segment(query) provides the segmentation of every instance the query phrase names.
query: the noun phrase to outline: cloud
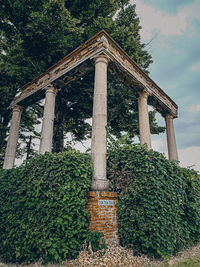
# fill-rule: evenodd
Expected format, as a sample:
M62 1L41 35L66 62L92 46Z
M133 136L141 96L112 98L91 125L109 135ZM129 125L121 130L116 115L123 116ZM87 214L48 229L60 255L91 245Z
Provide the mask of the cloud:
M200 104L195 104L197 105L192 105L189 110L189 112L196 113L196 112L200 112Z
M195 34L195 29L193 23L194 19L200 19L200 2L196 1L192 4L188 6L183 6L178 9L178 13L174 14L170 14L165 11L165 12L160 9L149 4L145 3L141 0L132 0L131 2L136 4L136 11L140 18L141 25L142 27L141 34L144 39L151 39L154 35L158 34L162 36L183 36L187 31L191 34Z
M200 171L200 146L193 146L191 147L190 147L178 150L179 158L180 162L180 166L183 167L190 167L198 171Z
M191 146L189 147L181 149L178 149L178 155L181 167L189 168L190 167L200 172L200 146ZM163 134L163 137L152 140L152 148L157 151L164 154L166 157L167 158L168 158L167 143L166 138ZM154 139L153 136L152 139Z
M199 100L200 96L199 83L200 58L199 47L200 34L199 30L200 26L200 0L169 0L165 1L151 0L131 0L136 6L136 13L139 15L142 28L141 34L143 41L147 43L153 38L146 48L153 58L154 62L150 67L150 75L155 82L179 105L179 116L174 122L177 145L179 151L181 166L187 167L196 164L196 169L200 170L200 120L199 114L200 108ZM167 145L166 134L161 134L158 136L152 135L152 145L155 150L167 154ZM157 117L159 124L164 124L163 118Z
M152 149L159 152L163 153L164 152L167 157L166 148L167 150L167 145L166 134L164 134L160 135L158 136L160 137L152 135L151 137Z
M157 6L160 9L168 13L172 13L173 14L177 13L177 11L181 8L179 7L186 6L191 4L196 1L194 0L169 0L165 1L151 0L142 0L142 1L151 5Z
M193 73L194 72L199 71L200 69L200 63L199 63L192 65L191 69Z
M185 36L172 37L164 38L165 42L166 49L163 49L156 41L152 43L151 50L150 54L152 55L154 62L150 67L150 75L155 82L180 106L187 106L187 108L193 104L198 104L200 96L199 83L199 71L192 71L192 67L196 69L200 61L199 44L200 36L200 32L198 36L193 37Z

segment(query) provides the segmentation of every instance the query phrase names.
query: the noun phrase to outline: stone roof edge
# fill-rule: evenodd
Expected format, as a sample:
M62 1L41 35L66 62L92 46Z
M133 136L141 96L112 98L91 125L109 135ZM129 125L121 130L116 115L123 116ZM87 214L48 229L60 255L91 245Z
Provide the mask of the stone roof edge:
M69 58L78 53L82 50L88 45L94 41L100 36L104 34L103 33L109 36L104 30L101 30L101 31L89 39L84 43L68 54L56 63L50 67L44 72L41 74L37 76L32 80L24 85L22 88L23 89L24 89L30 85L34 83L42 77L44 76L55 68L59 67L62 64ZM112 38L111 40L113 41Z
M178 108L178 106L164 91L149 77L137 64L123 49L119 46L105 30L103 30L98 33L102 33L106 35L112 43L114 43L120 51L121 52L126 56L127 60L129 60L130 63L134 65L141 74L145 76L145 78L149 80L159 91L163 94L173 103L176 108Z
M121 53L125 56L130 63L134 65L134 66L138 71L140 73L158 90L170 100L177 109L178 109L178 105L158 86L147 74L143 71L127 53L119 46L105 30L102 30L89 39L83 44L78 47L63 58L59 61L46 70L45 72L36 77L30 82L26 84L22 87L22 89L26 89L29 86L37 81L48 73L54 69L58 67L62 64L69 58L78 53L82 50L84 49L90 44L100 37L104 35L108 38L110 42L114 44L120 52Z

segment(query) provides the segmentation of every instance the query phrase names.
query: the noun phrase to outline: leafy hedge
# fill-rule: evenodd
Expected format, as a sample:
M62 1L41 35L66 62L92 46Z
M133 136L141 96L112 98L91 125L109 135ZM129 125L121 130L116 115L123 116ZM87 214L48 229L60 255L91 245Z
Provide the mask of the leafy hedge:
M194 244L200 240L200 178L195 171L181 168L174 162L166 160L162 154L151 150L148 152L145 146L135 145L126 145L122 146L114 146L108 152L108 177L112 182L111 190L118 191L119 195L118 206L119 206L118 217L120 241L123 246L133 247L138 252L147 254L151 256L165 257L178 251L183 248Z
M92 173L92 166L90 156L73 151L56 154L46 153L28 161L20 167L10 170L0 170L0 255L4 261L13 262L34 261L41 258L46 262L51 261L61 262L65 258L73 258L78 254L87 235L88 221L88 213L85 208L87 200L86 195L90 188ZM118 211L119 232L121 245L131 247L138 252L154 256L165 257L178 251L186 246L190 246L200 241L200 179L196 171L181 168L174 162L166 160L162 154L154 151L147 151L146 146L134 145L114 145L108 151L108 177L111 181L111 190L119 192Z
M88 222L88 213L85 207L87 200L86 196L91 184L92 170L91 160L89 156L78 152L71 151L57 154L46 153L38 156L30 160L20 167L13 169L0 171L0 254L3 260L9 262L13 262L33 261L41 258L45 261L60 261L65 258L74 258L80 250L87 234Z

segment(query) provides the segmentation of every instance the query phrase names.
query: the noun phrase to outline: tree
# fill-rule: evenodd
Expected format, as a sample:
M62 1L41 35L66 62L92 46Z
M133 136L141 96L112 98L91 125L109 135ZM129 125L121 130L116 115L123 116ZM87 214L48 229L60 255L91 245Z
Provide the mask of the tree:
M1 157L5 150L5 142L11 115L11 111L7 109L14 96L19 92L21 87L26 83L32 80L32 78L43 72L48 67L60 59L65 53L69 53L75 45L75 40L78 40L80 31L77 25L78 21L71 17L70 13L64 6L64 1L29 1L25 0L21 1L6 1L2 0L0 8L0 89L1 87L0 95L3 102L0 109L0 128L1 132L0 139L0 147ZM26 123L22 123L22 127L20 129L20 133L25 130L25 132L29 131L33 131L33 125L41 115L41 110L40 105L35 105L24 112L23 118L26 118ZM33 108L38 112L31 112ZM27 118L30 123L27 124Z
M36 0L32 1L26 0L20 0L12 1L2 0L0 11L0 78L1 96L3 100L3 104L0 111L1 117L0 128L1 126L0 147L1 154L5 147L5 141L11 114L7 108L10 102L23 85L28 82L37 75L42 73L49 67L99 31L104 28L136 62L143 70L147 72L148 67L152 61L151 57L145 49L145 44L141 43L139 31L141 29L138 18L135 11L135 5L131 5L128 0L92 0L88 1L80 0ZM87 137L90 133L91 128L89 124L84 121L92 116L92 106L94 73L90 73L89 75L69 85L57 94L56 101L55 128L54 131L53 151L58 152L63 150L63 140L66 133L72 132L76 140L81 140ZM122 131L127 131L132 136L138 135L137 110L136 99L130 90L119 81L114 81L109 74L108 85L108 92L109 96L108 103L108 124L113 134L120 137ZM21 131L34 130L33 126L41 115L41 105L38 103L33 107L26 111L28 119L30 111L35 109L40 110L35 116L31 111L29 127L21 127ZM164 127L159 127L155 121L155 115L153 112L150 119L154 122L151 127L152 133L158 133L163 131Z

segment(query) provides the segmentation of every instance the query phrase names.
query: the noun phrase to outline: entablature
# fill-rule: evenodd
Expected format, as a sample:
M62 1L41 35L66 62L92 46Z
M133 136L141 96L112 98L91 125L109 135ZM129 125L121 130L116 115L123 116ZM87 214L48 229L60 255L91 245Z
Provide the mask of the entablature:
M173 117L177 117L178 111L178 107L174 101L142 70L114 40L103 30L76 49L50 68L44 73L33 80L22 88L22 93L12 101L10 108L14 107L17 104L21 104L25 106L31 104L31 102L41 98L44 96L43 89L47 87L50 84L59 84L60 87L64 86L80 77L82 77L86 74L94 69L94 64L92 61L94 57L100 54L106 55L111 60L107 69L119 79L119 73L124 82L133 89L133 93L137 94L138 91L146 90L149 94L149 104L153 106L159 112L164 116L169 113L173 115Z

